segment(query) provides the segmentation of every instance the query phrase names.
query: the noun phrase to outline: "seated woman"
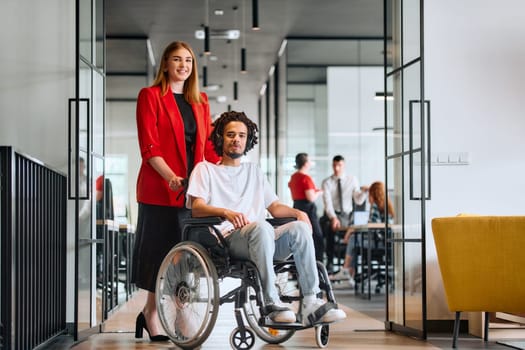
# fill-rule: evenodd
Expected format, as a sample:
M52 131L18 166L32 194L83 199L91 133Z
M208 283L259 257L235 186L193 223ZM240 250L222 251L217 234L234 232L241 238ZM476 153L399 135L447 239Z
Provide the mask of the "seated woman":
M368 223L383 223L385 222L392 223L395 215L392 203L389 197L385 195L385 186L383 182L375 181L369 188L369 193L370 213ZM356 262L353 256L352 245L347 244L347 248L343 267L335 274L330 276L330 280L336 280L347 281L350 288L353 288L355 284L354 279ZM343 242L348 243L355 230L351 227L346 231ZM385 218L385 205L387 209L387 218ZM387 200L385 204L385 196Z

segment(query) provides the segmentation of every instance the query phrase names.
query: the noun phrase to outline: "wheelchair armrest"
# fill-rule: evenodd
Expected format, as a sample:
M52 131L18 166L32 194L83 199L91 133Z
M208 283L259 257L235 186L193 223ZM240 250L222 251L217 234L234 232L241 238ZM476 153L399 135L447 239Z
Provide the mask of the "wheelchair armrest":
M296 218L290 217L282 217L278 218L271 218L265 219L274 227L280 226L293 221L296 221Z
M189 225L194 226L199 225L197 226L206 225L217 225L221 224L224 220L224 218L220 217L198 217L196 218L192 218L184 219L183 221L184 225Z
M183 224L182 240L190 239L199 242L208 248L213 246L219 243L227 252L228 245L223 235L215 226L220 224L225 220L221 217L200 217L184 219ZM204 227L205 231L198 231ZM208 230L213 230L215 237L210 231ZM197 231L191 234L192 229Z

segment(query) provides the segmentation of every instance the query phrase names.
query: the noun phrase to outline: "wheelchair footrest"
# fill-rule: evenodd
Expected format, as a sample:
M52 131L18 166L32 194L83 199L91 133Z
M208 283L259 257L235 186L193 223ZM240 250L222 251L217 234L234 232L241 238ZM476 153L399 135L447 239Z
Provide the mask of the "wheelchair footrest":
M262 327L267 327L276 329L280 329L284 330L293 329L295 330L304 328L303 324L298 322L290 323L281 323L272 321L269 317L265 316L267 317L261 317L259 320L259 325Z

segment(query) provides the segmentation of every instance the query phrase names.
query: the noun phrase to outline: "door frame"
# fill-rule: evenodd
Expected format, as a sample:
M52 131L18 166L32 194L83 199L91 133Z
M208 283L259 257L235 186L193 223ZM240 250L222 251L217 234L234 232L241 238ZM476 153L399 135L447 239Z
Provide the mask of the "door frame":
M426 250L426 202L430 198L430 101L425 100L424 81L424 0L384 0L384 95L391 91L394 101L384 99L385 181L388 193L390 182L397 181L398 187L395 191L398 202L396 222L400 223L400 233L387 237L387 252L391 257L387 270L387 274L392 270L392 281L386 278L386 312L385 329L421 339L427 339ZM410 24L416 23L419 28L418 56L412 57L405 62L404 52L405 44L405 23L410 23L409 12L414 16L415 11L404 11L406 3L409 7L417 2L419 19ZM418 251L412 247L419 244L420 248L418 253L420 277L420 299L408 293L414 286L406 284L407 278L412 272L406 270L414 256L408 256ZM410 87L417 86L418 98L410 98L405 80L418 71L419 79L412 79ZM407 309L418 299L420 303L415 312L412 308L410 317L417 313L417 317L408 322ZM410 220L409 204L413 212L419 210L412 226ZM393 311L391 316L391 304L397 301L392 310L401 304L402 312ZM404 129L407 115L405 108L408 109L408 130ZM392 162L393 179L390 179L389 167ZM389 140L394 146L389 150ZM414 237L414 226L418 232ZM394 148L398 141L398 150Z

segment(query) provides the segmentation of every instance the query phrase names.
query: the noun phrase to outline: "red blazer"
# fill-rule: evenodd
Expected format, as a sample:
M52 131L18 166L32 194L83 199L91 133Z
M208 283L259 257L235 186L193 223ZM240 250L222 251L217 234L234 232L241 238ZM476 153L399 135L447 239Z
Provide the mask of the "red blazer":
M136 115L138 138L142 161L137 181L137 201L142 203L166 206L184 207L184 195L169 189L168 182L160 176L148 162L151 157L161 156L177 176L186 177L187 171L186 146L183 120L170 88L165 95L161 96L160 86L142 88L138 95ZM215 152L211 143L208 138L212 130L209 106L206 94L200 93L206 102L192 104L197 129L194 147L194 165L204 159L215 163L220 159Z

